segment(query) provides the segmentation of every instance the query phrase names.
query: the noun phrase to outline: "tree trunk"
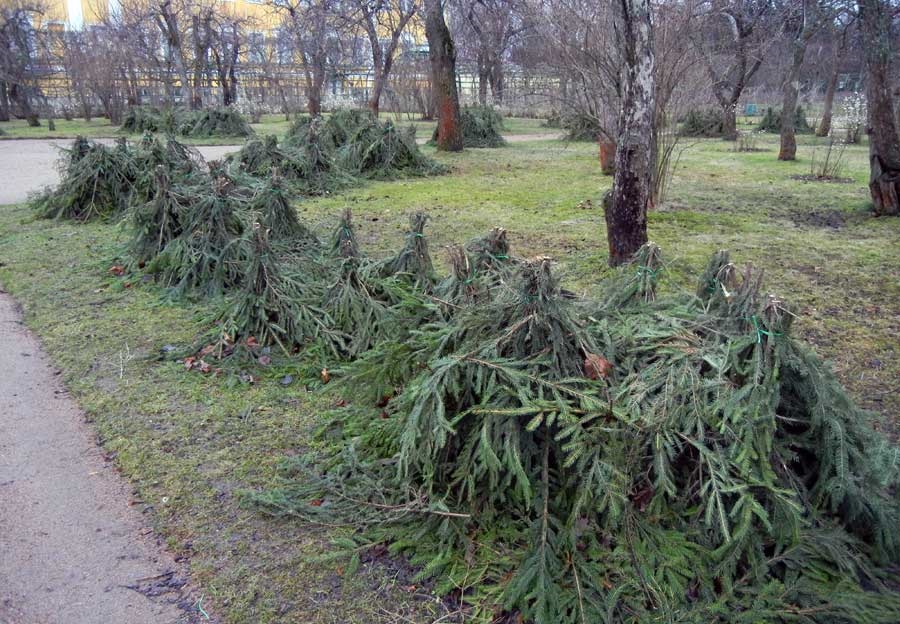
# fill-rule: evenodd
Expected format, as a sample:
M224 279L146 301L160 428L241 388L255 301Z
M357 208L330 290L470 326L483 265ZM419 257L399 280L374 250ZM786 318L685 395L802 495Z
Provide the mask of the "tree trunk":
M19 113L19 117L26 119L29 127L40 127L40 122L38 116L33 109L26 87L21 84L13 84L9 94L10 98L18 107Z
M376 67L373 85L368 103L368 107L377 118L380 111L380 100L384 88L385 78L384 74Z
M315 65L312 71L311 79L308 85L308 97L307 108L310 115L315 116L321 115L322 109L322 92L326 74L325 65L325 59L317 57L314 61Z
M824 97L823 112L822 117L816 131L816 137L827 137L831 131L833 112L833 105L839 74L839 64L836 60L828 81Z
M858 4L863 40L867 44L863 46L868 76L866 91L868 108L867 131L870 149L870 191L876 215L900 215L900 141L897 131L890 88L891 48L891 16L886 3L881 0L858 0Z
M806 39L802 37L793 42L792 62L783 84L783 93L780 138L780 149L777 160L788 161L796 160L796 140L795 113L798 97L800 73L804 58L807 45Z
M647 214L651 200L653 173L656 164L652 160L652 145L656 87L655 83L650 0L621 0L616 3L617 32L621 38L619 44L624 61L623 87L616 155L616 169L613 187L604 200L605 217L611 266L617 266L629 261L633 255L647 240Z
M736 122L736 104L728 102L723 108L723 140L736 141L738 137Z
M858 5L865 51L866 67L868 75L866 82L866 97L868 105L868 117L865 130L869 137L869 190L876 215L900 215L900 146L891 98L890 83L891 35L891 16L885 3L881 0L859 0Z
M431 76L433 99L437 113L438 120L436 134L437 149L444 151L461 151L464 145L459 122L460 110L456 78L456 53L451 34L444 19L442 2L438 0L425 0L426 13L425 20L426 34L429 46L429 54L431 65Z
M0 81L0 121L10 121L10 107L6 81Z
M481 106L485 106L487 102L488 77L489 73L484 60L483 55L479 54L477 62L478 70L478 101Z

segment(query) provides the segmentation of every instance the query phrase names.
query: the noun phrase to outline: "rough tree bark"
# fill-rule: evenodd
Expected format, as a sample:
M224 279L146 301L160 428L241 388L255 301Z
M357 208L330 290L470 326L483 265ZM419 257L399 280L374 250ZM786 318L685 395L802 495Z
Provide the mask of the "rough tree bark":
M6 81L0 80L0 121L10 121L10 111L9 100Z
M794 111L796 110L799 90L800 73L805 55L808 40L800 38L793 42L792 51L792 61L784 80L783 86L780 137L780 148L777 160L791 161L796 159L796 132Z
M613 187L604 200L610 266L617 266L629 261L634 253L647 241L647 216L652 194L652 182L655 165L652 158L653 125L656 94L650 0L615 0L617 33L624 63L623 85L616 156L616 169Z
M433 98L438 117L436 142L438 150L449 151L460 151L464 148L459 121L460 109L456 77L456 50L450 32L445 22L443 4L440 0L425 0L425 24L430 56Z
M841 65L847 49L847 30L846 26L843 30L839 39L836 43L831 70L824 95L823 112L822 117L816 131L816 137L825 137L829 135L831 131L834 101Z
M869 136L870 170L870 192L876 215L900 215L900 139L895 121L890 85L891 51L891 16L887 3L882 0L858 0L859 13L867 73L866 90L868 111L867 132Z
M800 7L802 12L800 29L792 41L792 59L783 84L782 113L781 117L780 148L778 160L791 161L796 159L796 142L795 111L797 107L801 71L809 41L828 19L833 17L824 13L824 9L819 5L819 0L803 0Z

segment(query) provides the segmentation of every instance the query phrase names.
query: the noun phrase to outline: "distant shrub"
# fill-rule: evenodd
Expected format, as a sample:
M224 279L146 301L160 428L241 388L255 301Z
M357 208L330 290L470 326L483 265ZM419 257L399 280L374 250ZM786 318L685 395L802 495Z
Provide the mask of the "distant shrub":
M569 141L597 141L604 133L599 120L596 116L585 113L572 113L562 117L560 121L561 127L566 130L565 139Z
M756 130L765 132L780 133L781 129L781 110L768 107ZM799 134L811 134L815 131L809 124L802 106L798 105L795 111L795 132Z
M701 137L718 138L724 136L724 131L723 114L721 110L709 108L710 109L695 109L690 111L683 117L679 133L681 136L692 137Z

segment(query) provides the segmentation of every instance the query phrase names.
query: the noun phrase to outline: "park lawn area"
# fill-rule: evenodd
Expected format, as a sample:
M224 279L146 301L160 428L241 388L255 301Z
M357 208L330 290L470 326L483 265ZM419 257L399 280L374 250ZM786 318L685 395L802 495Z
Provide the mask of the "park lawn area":
M124 136L136 141L140 139L140 134L126 134L119 131L118 126L111 124L107 118L95 118L90 122L86 122L82 119L74 119L70 121L63 119L55 119L56 130L52 132L47 129L47 119L41 119L41 127L28 127L26 120L14 120L7 122L0 122L0 129L4 134L0 135L0 140L29 139L73 139L78 136L90 138L113 138ZM528 118L505 118L503 134L510 135L553 134L560 131L541 126L545 120ZM389 120L402 127L413 125L416 129L418 137L430 139L437 122L420 120L417 115L381 113L380 119L384 121ZM260 123L251 125L257 135L275 135L281 138L286 134L292 122L285 119L283 114L269 114L263 116ZM180 141L195 145L227 145L244 143L244 139L240 137L215 137L201 138L179 137Z
M129 233L122 225L34 221L24 205L0 208L0 283L22 303L29 326L42 337L72 392L94 422L101 443L135 487L135 497L149 506L149 517L174 551L189 557L194 576L214 613L229 622L432 622L447 610L400 560L365 557L357 573L345 574L347 562L321 557L345 530L266 518L244 503L241 493L277 485L279 461L315 446L311 433L336 398L328 392L308 391L303 381L333 363L303 356L250 371L259 380L250 386L235 374L203 375L159 356L164 345L188 346L210 326L210 309L200 304L168 302L153 284L128 284L108 273ZM736 153L728 143L712 140L694 141L682 152L668 197L649 217L650 237L662 247L667 263L662 279L662 289L692 288L709 254L722 247L732 250L732 260L765 268L767 288L792 305L798 316L793 328L829 360L856 400L883 416L884 426L895 434L900 401L896 380L900 378L900 279L900 218L871 218L868 207L866 147L853 145L845 154L847 183L806 182L791 177L808 174L814 149L821 158L823 142L803 136L797 163L776 162L777 137L763 136L757 153ZM451 167L450 175L367 184L345 193L297 202L301 217L326 237L342 209L352 207L363 250L379 257L401 246L408 213L423 209L433 217L426 231L437 263L444 267L443 246L471 238L498 224L508 229L513 253L524 256L543 254L557 259L567 287L590 295L608 273L601 199L612 178L600 176L594 145L535 140L494 149L435 156Z

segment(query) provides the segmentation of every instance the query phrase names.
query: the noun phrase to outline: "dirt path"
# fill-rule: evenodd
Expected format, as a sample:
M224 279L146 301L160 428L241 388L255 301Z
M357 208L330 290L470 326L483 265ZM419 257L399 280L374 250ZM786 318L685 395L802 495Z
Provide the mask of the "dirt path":
M171 556L151 541L138 508L128 506L129 492L125 482L103 458L83 414L62 387L52 365L34 336L25 328L13 299L0 289L0 624L166 624L192 621L198 611L185 590L183 575Z
M64 139L53 140L27 139L0 141L0 178L3 182L0 186L0 206L22 202L27 199L28 194L57 183L59 178L55 165L59 157L59 147L68 147L73 141ZM229 153L237 150L240 146L199 146L197 148L206 159L218 159ZM100 142L112 143L114 139L99 139Z

